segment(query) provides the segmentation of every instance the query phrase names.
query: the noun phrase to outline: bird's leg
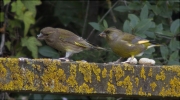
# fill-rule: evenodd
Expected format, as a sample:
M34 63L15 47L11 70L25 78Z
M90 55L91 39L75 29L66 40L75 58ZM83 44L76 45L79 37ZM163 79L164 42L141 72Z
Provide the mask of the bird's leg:
M116 64L120 63L121 59L121 56L117 61L109 62L111 64Z
M73 53L71 52L66 52L66 53L65 57L59 58L61 61L70 61L69 58Z
M134 58L134 56L131 56L131 58L126 60L127 61L121 62L124 63L131 63L131 62Z
M116 63L120 63L121 61L121 56L117 61L113 62Z

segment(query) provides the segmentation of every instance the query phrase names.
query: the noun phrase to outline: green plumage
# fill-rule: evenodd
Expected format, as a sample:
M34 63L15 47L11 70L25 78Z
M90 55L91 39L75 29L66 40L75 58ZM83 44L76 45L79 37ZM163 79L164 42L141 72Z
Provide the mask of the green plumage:
M149 40L144 39L133 35L128 33L122 32L122 31L115 28L108 28L105 30L99 35L103 37L107 40L107 41L110 47L113 51L114 52L118 55L124 58L133 57L143 53L146 49L150 48L151 47L156 46L158 45L154 45L149 42Z

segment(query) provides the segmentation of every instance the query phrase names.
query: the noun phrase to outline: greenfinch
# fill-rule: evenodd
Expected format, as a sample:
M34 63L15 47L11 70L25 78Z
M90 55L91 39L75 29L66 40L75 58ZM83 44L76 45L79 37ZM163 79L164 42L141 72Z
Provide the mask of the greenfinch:
M141 38L137 36L127 33L121 31L121 30L114 28L108 28L106 29L101 33L100 34L101 37L105 38L110 47L114 53L115 53L121 57L126 58L131 57L133 60L134 56L139 56L143 55L143 52L147 49L155 46L159 46L161 45L157 45L151 44L149 40Z
M39 40L45 40L46 43L53 48L57 49L58 50L66 53L65 56L65 57L59 59L65 60L69 60L68 58L74 54L74 53L78 53L84 50L93 49L97 49L106 50L105 48L97 47L96 47L92 45L82 38L78 36L72 32L61 28L46 27L42 29L41 30L39 35L37 35L37 36Z

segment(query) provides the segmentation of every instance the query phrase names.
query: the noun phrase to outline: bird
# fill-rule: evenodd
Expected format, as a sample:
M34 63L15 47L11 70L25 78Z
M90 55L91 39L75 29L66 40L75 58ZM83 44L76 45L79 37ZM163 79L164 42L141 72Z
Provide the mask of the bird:
M156 46L161 46L159 45L158 45L150 43L150 41L146 39L139 37L129 33L124 32L116 28L112 27L106 29L98 35L102 36L101 37L105 38L105 39L112 50L113 52L123 58L126 58L131 57L132 59L137 56L142 56L144 52L144 51L148 49ZM119 62L121 58L116 61L117 62Z
M93 49L106 50L105 48L99 47L94 46L86 41L86 40L81 37L80 37L72 32L68 30L60 28L46 27L45 27L40 30L40 34L36 37L40 40L45 40L46 44L59 51L65 52L65 57L59 58L61 60L69 61L69 57L76 53L78 53L84 50Z

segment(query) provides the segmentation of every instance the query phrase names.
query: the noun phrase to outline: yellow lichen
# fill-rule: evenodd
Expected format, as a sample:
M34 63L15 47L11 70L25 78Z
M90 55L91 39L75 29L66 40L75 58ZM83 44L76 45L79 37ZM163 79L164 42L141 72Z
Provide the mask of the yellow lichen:
M84 75L84 79L86 83L87 82L91 83L92 82L91 78L92 72L92 68L90 64L86 62L79 62L79 72L80 72Z
M146 93L142 91L142 87L140 87L138 94L142 96L146 95Z
M129 76L127 76L123 81L119 81L117 82L117 86L121 86L126 89L126 94L128 95L132 95L133 85L131 81Z
M150 83L150 85L153 91L155 91L155 89L157 86L155 82L151 82L153 83Z
M148 76L152 77L152 68L150 68L149 71Z
M0 64L0 78L3 79L1 78L5 79L7 75L7 71L5 67L4 68L3 64Z
M74 87L78 85L77 81L76 80L76 68L77 66L73 64L71 64L70 67L70 75L66 81L69 86Z
M113 73L113 69L112 71L113 67L110 71L109 76L109 80L112 84Z
M138 88L139 82L139 78L137 76L135 79L135 83Z
M180 79L176 77L175 77L171 79L170 79L168 88L166 85L167 88L165 90L165 87L162 87L161 92L160 90L159 95L164 97L165 96L172 96L179 97L180 95Z
M149 93L148 92L147 96L151 96L153 94Z
M118 81L117 84L117 86L120 86L124 87L123 82L124 81Z
M109 82L107 84L107 92L111 94L115 94L116 93L116 89L114 85Z
M102 71L102 78L106 78L107 76L107 71L105 67Z
M156 80L165 80L165 74L163 70L160 72L161 73L156 75Z
M163 66L161 67L167 71L171 71L177 73L177 76L180 77L180 66L178 65L173 65L169 66L165 65L167 66Z
M97 92L93 89L95 88L91 88L85 83L83 83L83 84L78 87L80 88L77 88L76 92L81 93L93 93Z
M101 73L101 69L96 65L98 64L93 63L95 64L91 64L92 68L93 71L96 76L97 81L100 81L100 77L99 74Z
M159 95L165 97L163 96L167 96L166 91L165 93L165 88L163 86L161 90L159 93Z
M116 66L117 67L114 66L112 67L114 71L115 75L116 81L119 81L120 78L124 76L124 72L120 66L120 65Z
M127 63L123 63L124 69L125 70L132 71L133 74L134 72L134 66L131 65Z
M140 77L144 79L144 82L146 78L145 71L144 67L141 68Z
M68 92L68 87L62 84L66 81L66 74L65 74L63 69L59 68L57 68L57 62L51 62L51 64L49 64L50 62L48 61L44 63L46 64L44 65L47 65L45 69L44 68L44 72L42 76L41 75L42 84L44 91L48 91L55 92L55 91L60 92Z

